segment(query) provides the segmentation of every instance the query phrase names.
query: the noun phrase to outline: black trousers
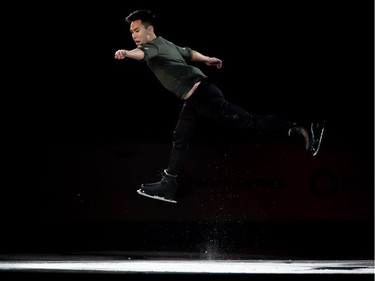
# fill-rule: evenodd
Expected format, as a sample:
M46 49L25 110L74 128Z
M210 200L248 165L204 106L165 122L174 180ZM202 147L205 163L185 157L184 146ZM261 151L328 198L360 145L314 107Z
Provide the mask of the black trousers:
M178 174L186 159L189 148L189 144L200 116L205 116L224 123L240 128L244 128L262 130L269 130L283 132L287 133L289 129L293 126L292 122L286 121L271 115L260 115L252 114L240 107L227 101L219 88L216 86L203 80L193 94L193 95L186 100L180 113L178 122L173 133L173 143L168 168L167 167L168 174L174 175Z

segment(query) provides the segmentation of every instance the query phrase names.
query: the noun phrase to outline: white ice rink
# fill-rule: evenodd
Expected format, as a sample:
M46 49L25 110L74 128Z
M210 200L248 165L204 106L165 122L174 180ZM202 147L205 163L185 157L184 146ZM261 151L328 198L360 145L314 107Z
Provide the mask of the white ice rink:
M48 272L64 272L103 273L107 272L116 273L186 273L213 274L217 273L234 274L291 274L374 274L374 261L370 260L288 260L285 261L281 260L130 260L116 260L84 259L62 260L50 258L47 260L32 260L0 261L0 271L25 271Z

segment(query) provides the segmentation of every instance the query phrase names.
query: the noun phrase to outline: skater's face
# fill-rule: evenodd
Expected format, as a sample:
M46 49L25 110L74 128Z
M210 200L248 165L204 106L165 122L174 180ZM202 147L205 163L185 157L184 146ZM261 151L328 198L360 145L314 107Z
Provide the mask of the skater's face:
M143 25L141 20L136 20L130 23L130 31L132 35L132 37L136 45L139 46L146 43L150 42L153 38L152 33L153 35L153 27L151 26L145 27L145 25Z

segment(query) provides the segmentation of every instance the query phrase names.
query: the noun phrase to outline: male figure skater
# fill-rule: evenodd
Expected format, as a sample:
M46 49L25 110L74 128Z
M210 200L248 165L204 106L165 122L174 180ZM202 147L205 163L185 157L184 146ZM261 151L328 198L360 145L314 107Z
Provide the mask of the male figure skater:
M304 138L306 151L315 157L318 153L324 129L324 123L310 123L308 128L303 127L289 121L283 120L275 116L250 113L238 106L227 101L218 87L208 81L206 75L198 68L188 64L189 61L202 62L209 66L222 67L222 61L215 57L210 57L188 47L180 47L162 37L155 34L155 16L150 10L137 10L127 15L126 20L130 25L130 32L137 47L131 50L123 49L117 50L114 55L115 59L123 59L128 58L146 62L161 84L168 90L184 101L173 136L173 143L168 167L163 172L161 180L157 182L143 184L137 192L142 195L156 199L174 203L177 189L176 179L182 167L187 155L190 141L199 116L204 116L241 128L276 131L291 136L300 136Z

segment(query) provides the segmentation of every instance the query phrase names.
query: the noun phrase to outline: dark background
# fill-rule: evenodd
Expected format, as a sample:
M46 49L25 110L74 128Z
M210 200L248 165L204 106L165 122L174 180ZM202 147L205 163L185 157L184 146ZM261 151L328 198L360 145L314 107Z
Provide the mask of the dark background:
M200 7L193 4L182 7L155 2L138 4L108 2L82 7L63 2L41 7L31 6L32 12L22 13L29 8L24 6L15 20L21 22L15 43L13 71L18 79L13 84L12 90L22 89L15 94L9 96L13 110L12 120L19 121L20 126L15 129L17 138L20 134L28 140L55 142L64 141L104 142L108 143L139 139L153 141L157 139L169 141L181 103L163 89L146 65L135 61L114 61L113 56L117 49L135 47L124 17L131 11L138 8L148 8L154 10L159 21L156 33L182 46L187 45L208 55L222 58L224 65L221 71L200 65L205 73L222 89L228 99L253 112L274 114L289 119L299 121L318 119L329 119L331 137L340 138L345 133L345 141L372 144L373 114L373 13L371 1L358 3L351 1L322 1L301 3L297 1L259 1L250 3L248 9L237 3Z
M10 84L6 91L4 105L7 112L4 121L4 161L1 203L4 241L3 252L84 251L109 250L160 253L167 252L212 254L224 257L238 254L295 257L373 258L373 133L374 129L373 14L373 1L255 1L244 5L234 1L201 7L199 3L173 3L113 1L84 5L55 1L48 5L23 4L8 23L17 25L11 35L10 65L4 82ZM328 120L321 153L314 159L304 154L302 144L268 133L239 131L204 119L193 141L191 155L180 178L179 204L173 206L138 196L135 192L142 182L159 179L157 175L167 164L172 133L182 102L162 87L144 63L130 60L114 61L114 51L135 48L125 18L131 11L143 8L154 10L158 19L156 34L183 46L188 46L210 56L223 59L223 68L219 70L199 65L212 81L221 88L227 99L253 112L272 114L295 121Z

